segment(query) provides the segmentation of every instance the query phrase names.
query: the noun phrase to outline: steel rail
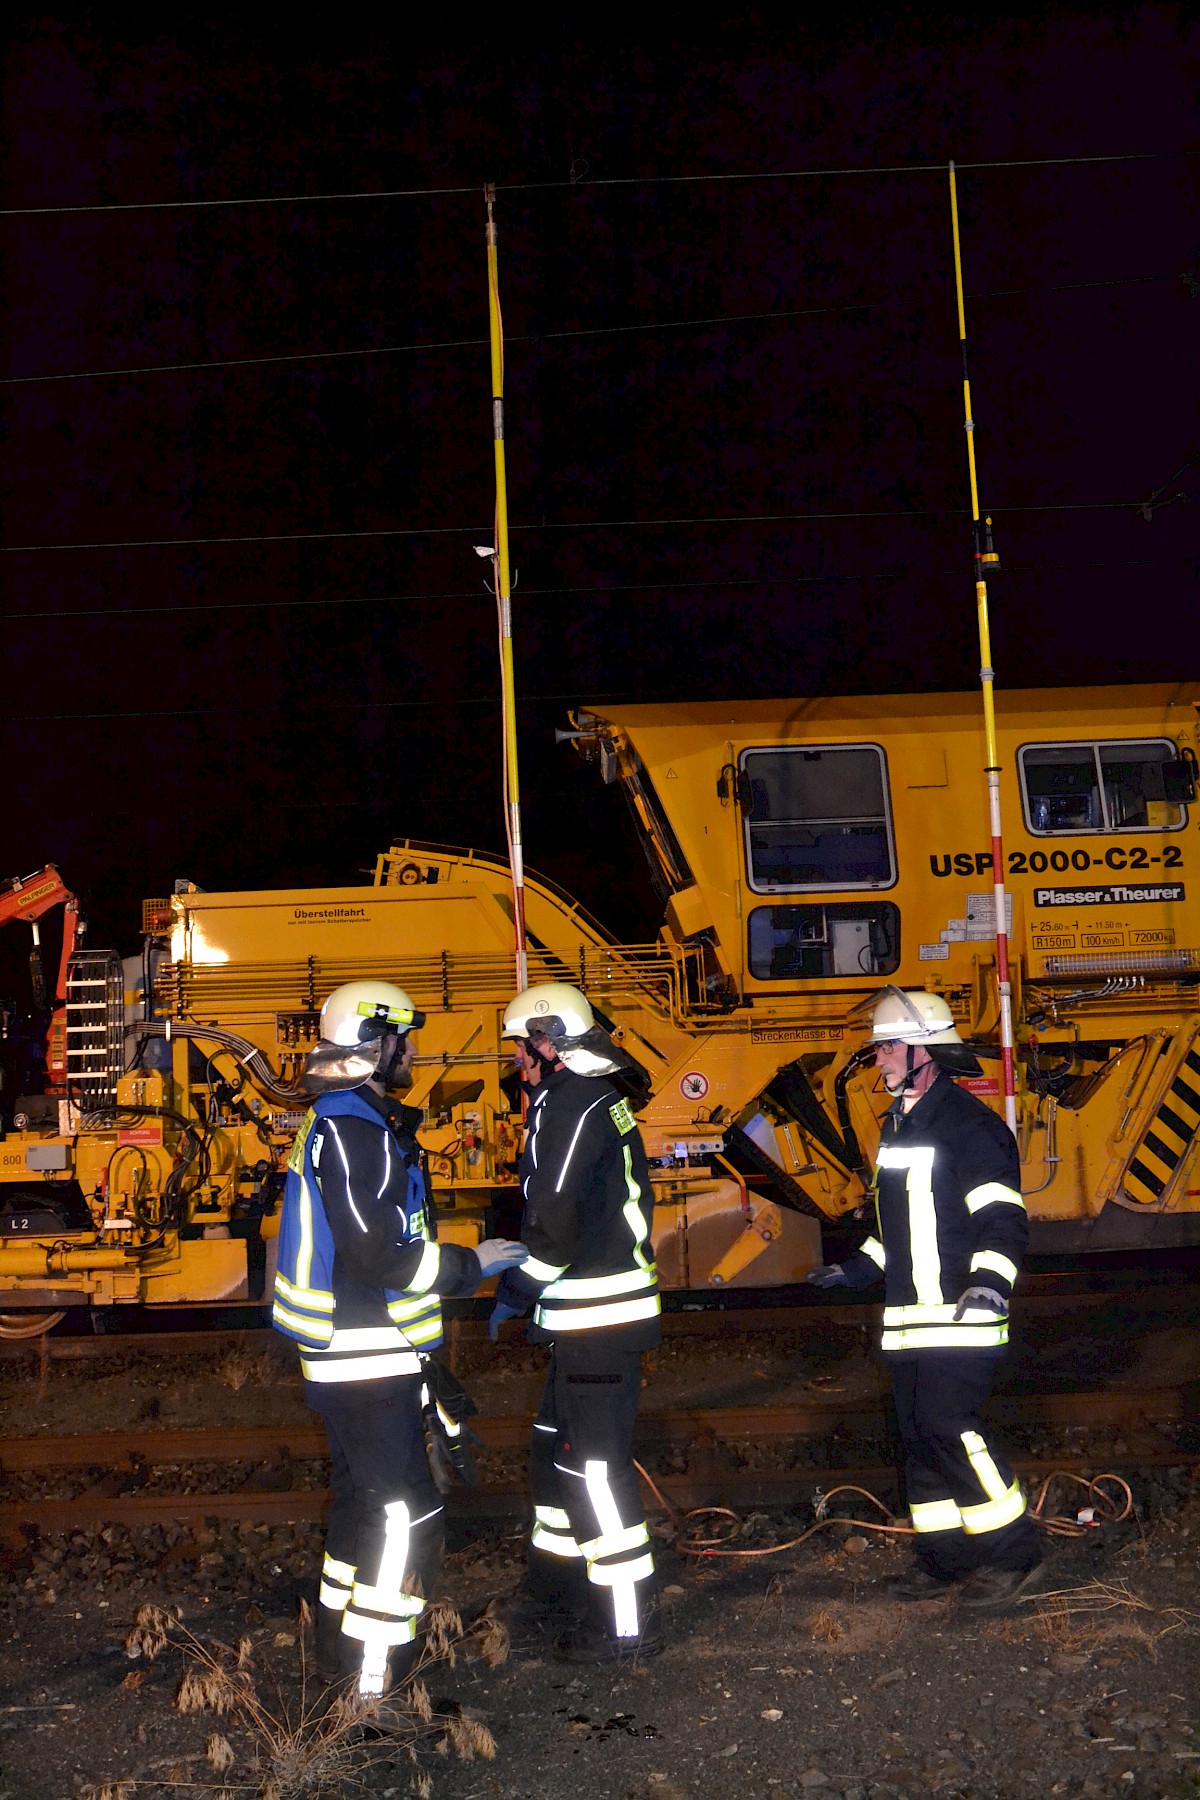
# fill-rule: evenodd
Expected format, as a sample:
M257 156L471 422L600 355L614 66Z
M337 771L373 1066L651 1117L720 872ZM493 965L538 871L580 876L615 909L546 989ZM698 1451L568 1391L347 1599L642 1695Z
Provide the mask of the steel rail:
M21 1543L29 1532L52 1534L109 1525L198 1524L218 1518L265 1524L322 1522L327 1516L330 1495L323 1488L277 1491L242 1490L215 1494L84 1496L74 1499L41 1498L0 1504L0 1544ZM675 1514L706 1506L805 1508L816 1493L845 1484L869 1487L899 1497L900 1474L895 1465L878 1461L848 1466L809 1467L782 1473L735 1471L654 1477L655 1485ZM453 1490L445 1501L450 1520L508 1520L526 1517L530 1505L525 1485L498 1484ZM1073 1454L1054 1457L1011 1457L1012 1467L1028 1481L1059 1472L1093 1476L1099 1471L1095 1461ZM1178 1450L1103 1455L1105 1468L1132 1470L1186 1465L1194 1459ZM651 1490L644 1491L648 1513L661 1513L664 1509Z
M786 1304L767 1306L730 1304L732 1293L711 1304L663 1311L663 1338L694 1336L752 1336L772 1331L847 1328L879 1328L882 1303L831 1302L813 1290L803 1290ZM206 1351L218 1354L234 1348L277 1346L281 1354L288 1354L288 1345L266 1322L205 1330L48 1335L30 1339L0 1339L0 1361L45 1354L50 1360L88 1360L116 1353L135 1352L145 1355L174 1355ZM1200 1311L1200 1284L1163 1275L1135 1277L1114 1285L1076 1288L1071 1279L1054 1276L1036 1277L1018 1292L1013 1311L1015 1325L1023 1319L1090 1313L1121 1303L1147 1315L1169 1311L1181 1323ZM451 1357L457 1342L483 1342L487 1329L485 1319L450 1314L447 1323ZM502 1342L519 1343L523 1326L521 1321L502 1327Z
M327 1442L321 1425L305 1421L289 1426L157 1430L151 1427L47 1437L15 1438L0 1446L0 1470L7 1474L40 1470L97 1467L113 1471L139 1462L159 1467L182 1463L262 1461L283 1455L298 1459L324 1458ZM849 1423L866 1430L886 1428L888 1416L883 1390L872 1397L849 1401L836 1397L770 1406L687 1407L642 1411L634 1429L638 1444L783 1440L821 1435ZM994 1396L986 1408L988 1416L1006 1424L1140 1427L1200 1418L1200 1382L1171 1387ZM534 1414L476 1416L468 1422L484 1449L499 1452L526 1448Z
M816 1489L850 1483L899 1489L899 1470L886 1457L850 1467L809 1466L774 1472L722 1468L716 1460L720 1444L778 1442L822 1435L845 1423L887 1433L885 1400L881 1394L849 1403L837 1399L770 1407L672 1409L642 1414L635 1436L638 1444L687 1443L694 1446L697 1467L684 1474L654 1476L658 1489L675 1512L711 1505L803 1505ZM208 1463L259 1465L246 1481L262 1478L261 1463L323 1462L327 1448L321 1426L303 1422L293 1426L208 1430L133 1430L11 1440L3 1449L4 1473L93 1468L144 1479L146 1469ZM30 1496L0 1504L0 1542L18 1543L30 1532L59 1532L107 1524L196 1523L215 1518L261 1523L322 1521L329 1497L322 1484L306 1488L250 1488L219 1492L84 1494L73 1497ZM1004 1420L1052 1426L1119 1426L1136 1440L1096 1452L1106 1464L1130 1469L1190 1465L1196 1454L1162 1442L1146 1442L1145 1429L1200 1417L1200 1383L1173 1387L997 1397L988 1410ZM521 1517L528 1506L524 1486L501 1482L453 1492L446 1504L452 1519ZM532 1415L476 1417L472 1424L485 1450L518 1452L527 1444ZM1058 1470L1095 1470L1095 1458L1074 1450L1055 1456L1017 1456L1011 1459L1019 1475L1036 1479Z

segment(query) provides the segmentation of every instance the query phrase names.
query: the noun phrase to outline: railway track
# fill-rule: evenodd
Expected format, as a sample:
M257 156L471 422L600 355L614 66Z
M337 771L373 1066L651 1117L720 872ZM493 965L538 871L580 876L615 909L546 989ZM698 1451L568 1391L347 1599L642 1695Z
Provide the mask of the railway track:
M102 1524L195 1523L212 1518L235 1518L245 1522L311 1521L323 1518L328 1499L323 1487L324 1433L316 1422L280 1427L192 1430L140 1429L8 1440L0 1455L5 1477L75 1470L102 1471L103 1489L68 1498L38 1495L0 1504L0 1538L19 1538L31 1526L43 1531L86 1529ZM779 1406L686 1408L644 1412L638 1420L637 1448L689 1445L691 1468L687 1474L654 1475L655 1484L676 1510L715 1504L787 1505L805 1502L815 1490L846 1482L895 1488L896 1464L880 1458L847 1466L806 1465L779 1471L720 1466L725 1447L827 1440L835 1429L888 1439L887 1411L883 1393L854 1403L831 1399ZM1168 1387L1004 1396L992 1401L988 1415L1008 1427L1116 1429L1125 1448L1102 1451L1105 1466L1135 1468L1187 1465L1196 1455L1164 1440L1163 1430L1200 1420L1200 1382ZM451 1516L500 1518L523 1515L527 1502L523 1483L495 1483L454 1492L447 1503ZM154 1472L214 1466L242 1478L237 1486L216 1491L142 1492ZM484 1451L519 1452L527 1445L532 1415L479 1416L471 1421ZM1024 1477L1040 1477L1057 1469L1084 1467L1078 1452L1050 1457L1016 1456L1013 1464ZM309 1484L292 1485L296 1464L310 1464Z
M1016 1320L1072 1317L1084 1322L1089 1315L1124 1304L1141 1316L1169 1314L1183 1321L1200 1314L1200 1280L1172 1278L1160 1271L1140 1275L1124 1271L1104 1279L1051 1275L1028 1279L1013 1305ZM802 1290L782 1305L731 1305L732 1295L710 1304L671 1308L662 1314L663 1337L742 1337L787 1330L808 1331L825 1327L874 1329L878 1327L881 1305L819 1296L812 1290ZM149 1356L196 1352L217 1353L237 1345L282 1343L259 1308L248 1323L150 1332L137 1330L43 1336L35 1339L0 1339L0 1362L18 1359L91 1360L126 1352ZM488 1333L485 1315L457 1314L448 1306L448 1343L452 1354L456 1344L482 1343ZM502 1341L519 1342L524 1329L523 1321L503 1328Z

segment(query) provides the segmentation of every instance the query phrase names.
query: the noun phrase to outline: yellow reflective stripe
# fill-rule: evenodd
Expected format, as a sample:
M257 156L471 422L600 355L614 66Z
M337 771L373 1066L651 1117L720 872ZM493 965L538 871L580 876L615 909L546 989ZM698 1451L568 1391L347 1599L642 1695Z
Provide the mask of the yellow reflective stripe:
M986 1206L998 1203L1013 1204L1024 1210L1024 1202L1020 1192L1002 1183L990 1182L981 1185L967 1192L964 1198L969 1212L973 1214Z
M397 1619L420 1616L426 1602L418 1596L400 1593L390 1588L374 1587L356 1583L353 1590L351 1605L376 1613L386 1613Z
M323 1321L290 1311L277 1300L274 1304L272 1311L273 1321L283 1329L305 1336L328 1342L332 1335L333 1327L331 1321Z
M860 1247L863 1253L867 1255L881 1270L885 1268L886 1258L882 1243L876 1238L872 1236L867 1239Z
M535 1523L530 1536L530 1544L548 1554L569 1558L583 1559L583 1553L573 1537L551 1531L544 1525Z
M652 1285L655 1278L652 1271L636 1269L605 1276L589 1277L569 1277L556 1281L543 1290L541 1299L594 1298L638 1291Z
M315 1311L333 1313L334 1301L332 1293L298 1285L291 1282L281 1273L277 1272L275 1280L275 1290L293 1304L302 1306Z
M328 1347L331 1353L364 1352L375 1350L401 1350L407 1352L411 1347L407 1340L392 1327L335 1328Z
M443 1429L448 1437L457 1437L461 1435L462 1427L446 1410L440 1401L436 1401L435 1404L437 1413ZM427 1394L427 1390L423 1390L423 1394Z
M343 1615L342 1630L345 1634L362 1642L366 1645L385 1650L413 1642L415 1638L416 1628L415 1618L386 1620L364 1618L356 1614L349 1605Z
M960 1434L964 1449L981 1486L992 1500L999 1500L1009 1492L1009 1488L1002 1478L983 1437L975 1431L968 1431Z
M323 1560L322 1577L327 1580L336 1582L345 1587L352 1587L356 1572L355 1566L336 1560L326 1553Z
M319 1586L318 1595L319 1604L332 1610L342 1611L348 1603L350 1595L349 1585L334 1585L323 1579Z
M287 1160L287 1167L290 1171L299 1175L303 1174L305 1153L308 1141L316 1124L316 1115L314 1110L310 1108L305 1116L300 1129L293 1141Z
M616 1588L647 1578L655 1573L652 1554L648 1554L632 1563L609 1564L589 1563L588 1579L592 1584Z
M647 1526L643 1523L622 1529L618 1532L606 1532L594 1539L582 1542L579 1547L589 1560L602 1557L610 1557L639 1548L649 1541Z
M415 1352L390 1354L386 1353L356 1358L340 1358L327 1362L319 1360L319 1353L313 1353L318 1357L301 1355L301 1371L306 1380L319 1383L330 1383L382 1379L397 1375L420 1374L420 1364Z
M387 1309L389 1315L397 1325L402 1325L409 1319L416 1321L431 1317L436 1317L440 1311L440 1299L436 1294L411 1297L397 1297L388 1302Z
M1016 1265L1008 1258L998 1252L987 1250L975 1252L971 1260L970 1268L972 1272L976 1272L989 1269L1001 1275L1011 1285L1015 1284L1019 1272Z
M962 1508L964 1530L972 1536L1001 1529L1022 1516L1025 1511L1025 1498L1018 1482L1014 1482L1001 1497L978 1505Z
M439 1270L440 1252L436 1243L426 1242L416 1271L408 1284L408 1290L414 1293L424 1293L435 1284Z
M945 1499L937 1501L912 1504L909 1510L914 1530L919 1533L935 1532L961 1528L963 1520L959 1507L953 1499Z
M885 1328L955 1323L954 1316L958 1305L952 1301L930 1306L889 1306L884 1308L883 1321ZM962 1323L995 1323L999 1319L1005 1319L1008 1315L997 1315L991 1308L970 1306L966 1309Z
M333 1352L355 1352L376 1349L399 1349L408 1350L410 1346L394 1327L376 1326L369 1327L335 1328L328 1348Z
M306 1291L310 1281L314 1245L313 1238L313 1224L312 1195L307 1181L302 1174L299 1184L299 1199L298 1212L300 1231L300 1240L295 1266L298 1286Z
M436 1314L429 1319L416 1323L408 1322L404 1324L403 1335L406 1341L415 1346L424 1346L440 1342L442 1335L440 1315Z
M634 1256L640 1267L652 1276L656 1277L656 1265L652 1257L647 1259L642 1247L649 1233L641 1206L641 1189L633 1175L631 1151L629 1145L623 1145L624 1166L628 1198L623 1208L623 1213L634 1240Z
M930 1146L899 1147L881 1143L877 1157L877 1167L907 1171L907 1189L912 1277L918 1301L928 1305L941 1301L941 1264L938 1249L936 1216L932 1184L934 1149Z
M527 1254L525 1259L519 1266L519 1271L534 1280L542 1282L552 1282L563 1274L569 1265L552 1265Z
M660 1297L656 1293L639 1299L616 1302L606 1305L569 1309L545 1308L539 1305L535 1314L535 1321L541 1328L561 1330L579 1330L597 1328L656 1317L661 1311Z
M569 1514L563 1508L535 1504L534 1511L535 1521L560 1530L570 1530L570 1524Z
M965 1347L984 1348L1005 1345L1008 1341L1007 1320L989 1327L972 1326L965 1323L955 1326L929 1327L913 1327L901 1330L885 1330L881 1339L880 1347L883 1352L895 1352L907 1349ZM995 1315L987 1314L993 1320Z

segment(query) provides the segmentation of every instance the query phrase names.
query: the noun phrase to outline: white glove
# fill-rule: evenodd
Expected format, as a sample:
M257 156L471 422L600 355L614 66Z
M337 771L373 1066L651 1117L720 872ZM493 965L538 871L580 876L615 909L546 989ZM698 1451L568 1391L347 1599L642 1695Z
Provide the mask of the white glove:
M473 1248L480 1264L481 1279L485 1279L508 1268L517 1266L525 1260L527 1253L522 1242L503 1239L486 1239Z
M992 1311L998 1315L1007 1313L1007 1304L997 1292L989 1288L973 1286L964 1291L960 1297L953 1318L955 1322L960 1322L968 1308L982 1308Z

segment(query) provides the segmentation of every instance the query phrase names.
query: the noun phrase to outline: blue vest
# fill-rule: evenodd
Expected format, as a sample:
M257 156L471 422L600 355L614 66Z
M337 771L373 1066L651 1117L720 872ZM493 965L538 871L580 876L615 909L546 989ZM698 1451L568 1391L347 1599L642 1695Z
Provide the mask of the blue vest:
M307 1380L352 1380L419 1372L415 1355L410 1364L407 1353L430 1350L442 1342L441 1305L435 1286L439 1260L428 1218L423 1176L418 1166L409 1166L405 1237L428 1245L408 1290L380 1288L392 1326L365 1330L335 1316L333 1277L335 1248L322 1201L319 1172L312 1155L315 1126L323 1119L355 1115L390 1133L380 1113L353 1089L321 1096L308 1113L290 1151L279 1234L272 1323L315 1357L301 1357ZM398 1139L391 1133L398 1157L404 1155Z

